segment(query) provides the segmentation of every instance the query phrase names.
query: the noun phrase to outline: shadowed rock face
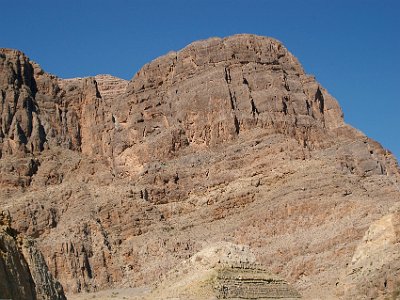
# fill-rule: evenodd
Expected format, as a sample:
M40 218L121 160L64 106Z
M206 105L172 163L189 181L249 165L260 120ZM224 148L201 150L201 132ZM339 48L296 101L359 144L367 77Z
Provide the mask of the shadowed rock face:
M34 242L20 235L10 227L10 220L7 214L2 212L0 216L0 297L3 299L19 299L34 300L38 299L65 300L63 289L59 282L55 281L49 271L42 255L36 248Z
M223 39L217 38L196 42L177 52L172 52L146 65L128 82L104 75L91 78L61 79L46 73L19 51L0 49L0 204L12 213L14 228L35 238L52 272L69 292L91 291L104 288L152 283L174 266L203 248L205 244L225 240L233 243L250 245L260 262L290 282L306 297L332 297L347 278L340 275L351 261L358 244L371 224L384 216L399 199L399 169L393 156L378 144L344 123L339 103L311 76L306 74L295 57L277 40L252 35L239 35ZM389 287L381 295L390 294Z
M0 49L1 93L1 123L0 136L2 141L0 150L3 157L39 153L46 149L53 148L59 146L64 148L91 154L98 151L89 139L98 139L98 128L94 128L95 124L106 124L102 118L102 111L99 105L100 96L95 79L90 78L71 80L60 80L54 76L46 73L36 64L31 62L23 53L15 50Z

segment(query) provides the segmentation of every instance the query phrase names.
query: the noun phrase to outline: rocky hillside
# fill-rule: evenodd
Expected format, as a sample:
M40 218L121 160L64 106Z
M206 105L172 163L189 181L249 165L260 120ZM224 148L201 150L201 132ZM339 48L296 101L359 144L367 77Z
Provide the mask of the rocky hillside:
M397 280L385 281L380 272L399 279L399 270L379 267L372 276L355 276L349 268L352 263L363 264L377 259L385 248L373 247L377 253L364 260L355 258L371 225L390 213L390 209L400 201L399 170L395 158L378 144L344 122L342 112L336 100L311 76L306 74L297 60L281 43L273 39L251 35L238 35L224 39L214 38L194 43L177 52L172 52L146 65L128 82L109 76L65 80L46 73L18 50L0 49L0 204L11 212L15 229L34 237L51 271L69 293L100 290L105 288L138 286L155 282L169 270L205 247L223 241L250 246L261 264L293 285L306 298L364 298L372 292L377 298L392 296L398 286ZM392 238L395 253L399 242ZM376 244L386 242L377 238Z

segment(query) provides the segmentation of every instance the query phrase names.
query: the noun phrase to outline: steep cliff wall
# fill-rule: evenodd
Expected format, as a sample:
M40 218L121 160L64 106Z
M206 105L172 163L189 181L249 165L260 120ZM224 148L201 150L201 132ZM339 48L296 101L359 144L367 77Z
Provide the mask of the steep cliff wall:
M64 80L48 74L18 51L4 49L0 51L1 117L0 204L14 215L14 228L35 238L51 271L68 292L92 291L110 287L139 285L153 282L173 267L209 244L224 241L249 245L261 263L293 284L306 297L333 297L344 279L339 274L346 269L369 226L382 217L400 200L398 165L390 152L345 123L338 102L311 76L306 74L297 60L281 43L273 39L249 35L239 35L223 39L217 38L196 42L177 52L172 52L146 65L128 82L105 76ZM391 294L389 286L380 295Z
M0 297L3 299L24 299L28 300L33 299L46 300L65 300L63 289L60 283L54 280L54 279L49 271L42 255L37 249L34 242L20 235L10 227L10 216L2 212L0 216Z

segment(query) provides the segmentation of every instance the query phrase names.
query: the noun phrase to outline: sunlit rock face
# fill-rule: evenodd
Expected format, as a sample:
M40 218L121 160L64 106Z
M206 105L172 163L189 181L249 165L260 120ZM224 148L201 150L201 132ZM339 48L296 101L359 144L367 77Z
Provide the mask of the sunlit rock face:
M399 170L394 157L377 143L345 123L339 104L312 76L306 74L297 60L280 42L270 38L251 35L238 35L222 39L214 38L194 43L177 52L171 52L144 66L129 82L107 75L86 78L64 79L48 74L18 50L0 49L0 204L13 215L13 228L34 238L52 273L70 293L154 283L169 270L209 244L223 241L250 246L260 264L287 281L306 298L338 297L347 279L341 275L348 267L370 225L388 214L391 207L399 201ZM390 295L394 288L388 284L378 295Z

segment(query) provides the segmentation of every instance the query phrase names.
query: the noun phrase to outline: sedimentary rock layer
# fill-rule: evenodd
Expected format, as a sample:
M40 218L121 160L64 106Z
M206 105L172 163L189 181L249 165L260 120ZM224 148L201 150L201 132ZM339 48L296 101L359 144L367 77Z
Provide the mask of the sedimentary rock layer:
M395 158L378 144L344 122L342 112L336 100L310 75L306 74L297 60L281 43L273 39L251 35L239 35L223 39L216 38L196 42L177 52L171 52L146 65L128 82L107 76L64 80L47 73L17 50L0 49L0 204L12 213L14 228L35 238L52 272L69 292L92 291L105 288L152 283L181 261L188 258L208 244L224 241L251 246L260 262L291 283L306 297L330 298L351 289L341 288L349 279L345 272L366 232L372 223L389 214L390 208L400 200L399 171ZM378 296L391 295L395 285L387 285L377 290Z
M279 277L266 270L256 263L256 259L248 247L241 245L235 245L224 242L219 242L200 251L188 260L185 260L169 272L161 281L158 285L146 298L155 300L160 299L175 299L196 300L219 299L294 299L301 298L301 295L292 287Z

